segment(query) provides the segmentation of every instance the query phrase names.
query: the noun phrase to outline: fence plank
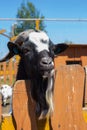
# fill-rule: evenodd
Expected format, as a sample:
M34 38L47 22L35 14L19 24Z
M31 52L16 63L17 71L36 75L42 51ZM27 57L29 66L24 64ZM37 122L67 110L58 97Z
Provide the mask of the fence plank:
M17 130L37 130L36 122L35 113L35 104L33 100L32 101L30 94L31 96L30 91L30 82L28 81L20 80L22 81L17 81L14 86L13 101L13 114L16 122L17 128Z
M15 62L14 59L10 59L9 62L6 62L0 63L0 83L9 83L9 85L13 85L12 84L15 79L14 79L16 76L17 70L18 66L17 68L18 64L18 60L16 58Z
M55 81L54 98L54 107L55 107L53 116L51 120L52 124L52 126L53 130L85 130L87 129L87 125L83 117L82 110L83 99L84 89L84 82L85 76L84 69L79 65L73 65L69 66L62 66L58 67L58 69Z
M6 77L7 79L6 72L6 62L4 62L3 65L3 69L4 81L6 84Z
M13 75L12 70L13 72L12 64L13 66L12 62L13 64L12 59L10 59L9 66L9 78L10 80L9 81L11 85L13 80Z

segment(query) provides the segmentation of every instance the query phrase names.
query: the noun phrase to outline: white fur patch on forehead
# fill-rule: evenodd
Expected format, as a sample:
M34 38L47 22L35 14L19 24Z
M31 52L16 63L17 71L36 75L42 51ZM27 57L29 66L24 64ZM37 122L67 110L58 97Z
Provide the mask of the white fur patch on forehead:
M49 50L49 38L45 32L40 31L38 32L31 32L29 35L29 41L35 44L36 45L36 49L39 53L40 52L44 50L50 51Z

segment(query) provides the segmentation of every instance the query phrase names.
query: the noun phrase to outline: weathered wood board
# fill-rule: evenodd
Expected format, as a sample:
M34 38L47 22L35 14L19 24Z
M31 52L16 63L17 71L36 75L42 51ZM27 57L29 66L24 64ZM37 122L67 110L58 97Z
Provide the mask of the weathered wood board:
M17 81L14 86L13 97L13 112L14 118L16 122L16 130L37 130L35 115L35 104L33 100L31 99L30 88L30 82L26 80L27 81L22 80L21 81Z
M53 130L87 130L87 124L84 119L83 116L82 108L83 104L84 87L85 75L84 69L79 65L71 65L67 66L62 66L58 67L55 82L54 99L54 113L51 120Z

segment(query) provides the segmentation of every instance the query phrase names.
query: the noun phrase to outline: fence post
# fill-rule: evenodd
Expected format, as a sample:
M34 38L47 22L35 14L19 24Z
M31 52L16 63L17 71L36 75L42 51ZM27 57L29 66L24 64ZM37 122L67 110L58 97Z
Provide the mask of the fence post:
M13 73L12 75L13 71L12 60L13 59L10 59L9 64L9 83L12 84L13 80Z
M40 24L40 20L37 20L35 21L36 25L36 30L37 30L41 29L39 27Z
M4 83L6 83L7 76L6 73L6 62L4 62L3 65L3 71Z
M23 81L25 80L21 80L17 81L14 85L13 96L13 115L17 126L16 130L23 130L21 129L26 130L37 130L36 122L35 111L35 102L32 100L30 92L30 81L27 80Z

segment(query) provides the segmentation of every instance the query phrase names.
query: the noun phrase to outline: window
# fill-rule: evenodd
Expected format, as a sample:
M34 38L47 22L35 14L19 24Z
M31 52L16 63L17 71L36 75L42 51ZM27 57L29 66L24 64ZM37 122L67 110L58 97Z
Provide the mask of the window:
M67 66L68 65L73 64L78 64L82 65L82 62L80 61L66 61Z

